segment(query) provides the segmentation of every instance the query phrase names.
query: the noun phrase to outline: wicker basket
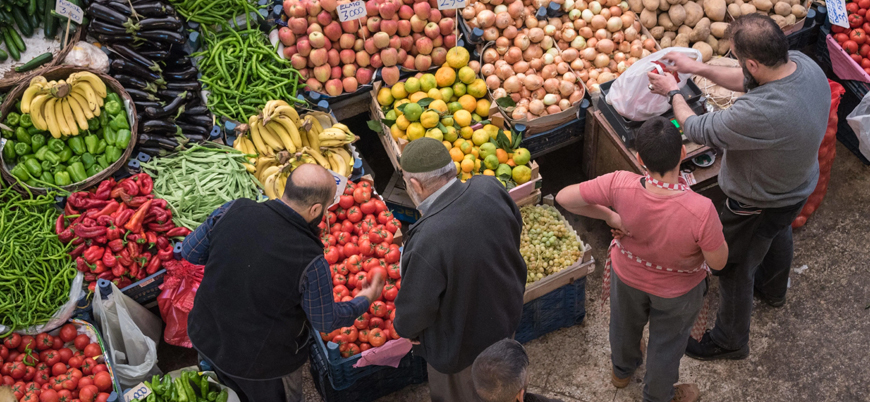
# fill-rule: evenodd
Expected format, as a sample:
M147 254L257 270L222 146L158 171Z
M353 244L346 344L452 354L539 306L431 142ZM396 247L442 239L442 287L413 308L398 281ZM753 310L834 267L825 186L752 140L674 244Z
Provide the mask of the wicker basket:
M72 192L88 188L100 182L113 174L126 164L137 142L138 136L138 121L133 100L118 81L108 75L84 68L65 66L57 66L42 70L39 75L44 76L48 81L65 79L73 72L88 71L100 77L106 85L119 95L124 102L124 106L126 110L131 133L131 141L119 159L97 174L86 179L86 180L61 187L62 189ZM6 116L23 94L29 85L29 78L17 86L6 98L0 107L0 122ZM27 193L11 174L6 162L0 152L0 174L7 183L14 186L16 191ZM32 194L46 194L45 188L34 188L28 186Z
M18 73L13 69L6 72L4 76L0 79L0 91L5 91L10 90L22 82L29 82L30 78L36 75L40 75L50 68L60 65L71 50L82 38L84 34L84 30L80 26L76 31L70 34L69 40L65 47L59 50L54 56L52 60L44 65L32 70ZM65 26L59 26L59 33L62 37L65 30ZM9 61L14 63L15 61L10 59Z

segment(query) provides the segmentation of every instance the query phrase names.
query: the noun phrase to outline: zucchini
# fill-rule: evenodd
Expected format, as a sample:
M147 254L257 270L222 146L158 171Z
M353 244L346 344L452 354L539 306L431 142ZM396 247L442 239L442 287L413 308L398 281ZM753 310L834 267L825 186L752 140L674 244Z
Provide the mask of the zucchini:
M31 70L44 64L51 61L53 58L53 52L47 52L42 54L35 57L21 66L15 67L15 72L22 72Z
M56 19L51 16L51 12L54 11L55 1L53 0L38 0L40 1L44 1L43 20L43 24L44 28L45 38L52 39L56 37L58 23Z
M27 7L27 14L31 16L35 14L37 10L37 1L39 0L28 0Z
M14 32L13 28L7 27L2 28L3 38L10 54L13 59L17 61L20 60L20 54L10 34L10 30Z
M42 18L41 14L35 12L26 16L28 17L32 27L33 27L34 31L38 30L37 29L41 24L41 18Z
M22 52L26 51L26 46L18 32L14 28L10 26L8 29L11 38L16 46L18 51Z
M4 61L8 59L8 54L2 50L0 50L0 62Z
M31 37L33 34L33 28L30 23L24 11L19 7L12 7L12 15L22 34L26 37Z

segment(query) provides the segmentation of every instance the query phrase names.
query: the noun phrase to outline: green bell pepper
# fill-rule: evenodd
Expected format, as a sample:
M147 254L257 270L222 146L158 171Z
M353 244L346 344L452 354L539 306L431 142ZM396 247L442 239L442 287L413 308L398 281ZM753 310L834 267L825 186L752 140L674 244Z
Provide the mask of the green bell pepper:
M22 142L19 142L15 144L15 150L16 154L20 156L23 155L31 154L32 150L30 145L31 144Z
M108 125L110 117L108 113L101 113L99 117L98 116L101 128L102 127L106 127Z
M130 142L132 134L130 130L126 129L122 129L117 131L116 139L114 143L120 150L125 150Z
M32 140L31 135L26 129L20 127L15 129L15 132L16 138L19 142L23 142L29 144L30 144Z
M19 120L19 124L21 127L28 128L33 126L32 120L30 114L24 114L20 116Z
M216 402L227 402L228 400L228 393L227 389L223 389L218 395L216 399Z
M90 130L97 130L101 128L100 122L99 118L95 117L94 118L88 119L87 122Z
M44 132L44 130L41 130L33 126L30 127L26 129L29 134L31 135Z
M103 139L99 139L99 140L96 146L96 151L95 149L94 155L98 155L104 153L107 146L107 142Z
M39 161L43 161L47 159L46 158L45 156L48 151L48 146L44 146L40 148L34 153L34 155Z
M77 183L87 179L88 176L82 163L80 162L74 162L68 166L67 170L70 175L70 177L74 183Z
M65 171L54 172L54 181L55 185L60 186L65 186L71 184L71 179L69 173Z
M94 165L89 168L87 168L86 172L88 177L91 177L99 173L102 169L99 165L95 163Z
M116 130L127 129L131 129L124 114L115 115L109 123L109 125L112 129Z
M38 184L32 177L31 180L26 181L25 184L30 187L33 188L41 187Z
M107 146L105 153L106 160L110 163L112 163L118 160L122 155L122 151L116 147L114 146Z
M61 160L60 156L52 151L47 149L47 145L46 147L41 148L46 150L44 154L44 160L52 164L53 165L57 164L61 162Z
M103 169L107 168L109 165L109 163L105 155L100 155L100 156L96 158L97 164L98 165Z
M67 171L66 170L66 166L62 164L56 164L52 170L52 173L63 172Z
M5 125L10 126L16 126L18 125L20 120L20 116L19 114L14 112L10 112L7 116L5 121Z
M40 162L40 166L42 167L43 172L48 172L52 170L52 168L57 164L54 164L47 160Z
M40 162L34 159L25 161L24 165L28 172L32 176L39 177L42 173L42 168Z
M52 138L48 140L46 144L51 151L57 153L58 153L62 152L65 146L65 144L62 139Z
M35 134L31 136L31 143L32 149L38 149L45 145L46 145L47 141L46 137L44 135L40 134Z
M48 171L44 170L40 178L40 180L49 184L55 185L54 175Z
M19 163L11 171L12 175L22 181L27 181L32 180L32 178L24 164Z
M64 146L60 153L58 153L61 162L67 162L71 158L73 154L72 150L68 146Z
M103 132L103 137L106 141L108 145L115 145L116 142L118 137L117 132L109 127L103 127L101 131Z
M109 91L107 94L106 100L105 100L107 103L112 101L116 102L119 106L123 104L123 102L121 98L117 93Z
M10 163L15 160L17 155L15 151L15 140L8 139L3 147L2 153L5 160Z
M118 102L111 100L113 101L109 101L104 104L104 110L107 112L112 116L119 114L121 110L121 106Z
M67 162L67 164L70 165L76 162L81 162L81 156L75 155L74 154Z
M97 146L99 141L99 138L94 135L87 135L84 140L84 142L86 146L87 153L94 154L96 153Z
M22 164L28 160L32 159L36 159L35 158L33 154L28 154L30 155L19 155L18 158L18 163Z
M75 136L67 139L67 144L76 155L81 155L86 152L86 148L84 140L80 136Z
M86 170L87 169L94 165L96 163L96 159L93 155L89 153L82 154L81 161Z

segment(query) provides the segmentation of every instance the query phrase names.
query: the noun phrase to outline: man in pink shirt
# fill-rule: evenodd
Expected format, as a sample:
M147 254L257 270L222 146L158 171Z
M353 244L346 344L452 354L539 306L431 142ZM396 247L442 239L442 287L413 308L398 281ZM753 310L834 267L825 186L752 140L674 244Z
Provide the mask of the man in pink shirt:
M693 402L699 399L699 389L693 384L673 385L678 381L680 360L685 351L690 331L700 311L707 288L707 267L718 271L726 264L728 251L717 212L711 200L693 192L681 181L679 166L685 152L678 129L668 120L658 117L645 122L638 132L636 142L639 162L648 170L645 177L631 172L619 171L564 189L557 195L556 201L570 212L588 217L605 220L612 229L615 239L611 246L612 271L610 340L612 352L612 384L619 388L627 387L634 372L644 359L640 347L644 327L648 321L650 330L644 390L644 402Z

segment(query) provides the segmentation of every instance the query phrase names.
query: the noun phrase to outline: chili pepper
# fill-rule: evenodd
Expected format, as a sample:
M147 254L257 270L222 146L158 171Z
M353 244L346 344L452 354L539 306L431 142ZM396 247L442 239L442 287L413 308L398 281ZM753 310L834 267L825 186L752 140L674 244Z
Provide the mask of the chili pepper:
M5 122L6 126L10 125L15 126L19 124L20 120L20 116L19 114L14 112L10 112L7 116Z
M105 200L87 199L81 200L82 209L101 209L108 205L109 201Z
M32 119L30 115L31 114L22 114L20 118L19 119L19 125L22 127L28 128L33 126Z
M92 282L97 280L99 278L98 277L95 273L87 272L84 275L84 280L87 282Z
M89 272L89 269L87 264L83 258L79 256L75 258L76 265L76 269L81 272Z
M117 277L120 277L124 275L128 269L124 266L120 264L116 264L115 266L111 268L112 274Z
M146 231L145 234L149 248L155 246L156 244L157 238L157 234L152 231Z
M83 209L84 201L89 197L89 193L80 191L79 192L75 192L69 195L67 199L67 203L78 209Z
M111 227L113 223L113 219L108 215L102 215L98 217L97 218L97 225L107 227L107 237L108 235L108 230L110 230L110 225Z
M115 130L130 129L129 124L125 115L120 113L114 116L109 123L109 127Z
M122 250L123 250L126 244L126 242L120 238L109 241L107 246L113 252L118 253Z
M112 163L120 159L123 153L120 149L114 146L108 146L105 151L105 156L108 163Z
M134 211L130 209L126 209L123 211L121 211L115 219L115 224L120 228L122 228L129 220L133 215Z
M96 244L105 245L107 242L108 241L106 236L99 236L95 238L94 237L93 242Z
M76 248L69 252L70 256L74 258L79 256L82 255L85 250L86 246L84 242L80 243L82 244L78 244Z
M173 222L169 221L161 224L155 223L150 223L147 225L148 229L153 231L160 232L165 232L174 228L175 228L175 224Z
M76 183L86 180L88 177L85 171L84 165L80 162L76 162L69 165L67 170L69 173L73 182Z
M14 146L15 146L15 141L10 139L6 141L6 142L3 148L3 158L8 161L11 162L15 160L17 154L16 154Z
M130 259L133 260L137 259L139 256L139 248L138 244L134 241L128 241L127 245L127 249L128 253Z
M117 263L114 255L111 249L109 248L105 248L104 253L102 257L102 261L105 266L111 268L111 267L115 267Z
M109 241L119 240L123 235L125 231L125 229L121 229L113 224L108 227L106 235Z
M208 381L207 380L205 376L199 376L199 381L200 391L202 399L203 399L207 398L209 387Z
M96 159L89 151L81 156L82 162L86 170L93 166L96 162Z
M101 259L104 251L102 247L93 245L89 247L84 253L84 258L87 262L92 264Z
M69 173L63 171L61 172L55 172L54 177L55 185L60 186L65 186L70 184L71 182Z
M107 146L107 144L105 140L100 138L96 146L95 155L102 154L104 153Z
M40 163L35 160L28 160L24 165L31 177L37 177L41 176L42 170Z
M31 143L32 149L38 149L45 145L47 141L45 136L41 134L33 134L31 137ZM16 130L24 130L24 129L20 127Z
M29 154L32 152L31 147L29 143L19 142L14 145L16 154L20 156Z
M87 151L90 155L96 154L97 147L99 140L97 136L90 134L84 137L84 141Z
M59 235L65 228L65 218L63 214L60 214L56 220L55 225L55 233Z
M147 276L146 271L144 270L140 270L135 277L135 279L140 281L141 280L145 279Z
M110 197L116 199L122 198L122 194L126 194L123 188L116 185L116 187L115 187L111 190Z
M107 230L105 227L97 226L87 226L81 225L75 227L74 233L79 237L85 239L94 238L105 235Z
M215 401L218 402L227 402L228 400L228 391L225 389L223 389L218 395Z
M91 268L92 272L99 275L100 274L108 271L108 272L112 271L103 263L101 256L101 259L95 262Z
M97 213L97 217L104 216L108 216L110 215L118 209L120 205L117 201L112 200L107 202L109 203L101 210Z
M133 232L140 232L142 229L142 222L144 219L147 212L151 205L152 200L147 200L140 206L124 227L129 230Z
M139 195L139 190L136 184L130 177L119 182L118 184L123 190L123 192L131 196L135 196Z
M112 281L119 289L123 289L131 285L133 283L127 278L123 278L123 277Z
M114 218L116 219L119 214L127 210L128 209L125 203L120 203L118 208L115 212L111 214L112 218Z
M120 149L123 150L127 148L130 142L132 137L132 132L128 129L122 129L117 131L114 144Z
M86 151L86 146L84 141L80 136L75 136L67 139L67 144L76 155L83 155Z
M119 253L118 254L118 262L122 265L126 266L130 266L133 262L131 256L130 258L129 250L130 249L126 248Z
M148 212L148 216L154 217L158 223L164 223L168 221L171 216L169 215L169 211L156 207L152 205Z
M104 271L98 275L98 279L112 280L114 277L112 271Z
M90 246L90 243L85 241L87 240L79 237L75 237L72 242L72 244L77 246L81 244L85 244L89 246Z
M134 277L138 276L140 272L145 272L144 268L143 270L144 265L141 260L144 258L139 258L134 261L134 263L129 266L128 272L130 276Z
M162 250L163 249L168 247L172 247L169 241L165 236L162 235L157 237L157 241L156 242L157 248Z
M149 174L145 173L139 173L132 178L136 183L139 190L139 194L146 195L151 194L153 187L153 180Z
M64 146L64 147L61 151L57 153L59 158L62 163L67 163L65 162L69 161L73 154L72 150L68 146Z
M173 248L169 247L158 250L157 258L160 260L168 260L173 258L174 257L174 253Z
M12 175L13 175L20 180L25 182L32 179L28 170L23 164L17 164L11 171Z
M93 198L104 200L109 200L112 188L115 184L114 180L111 179L102 181L98 186L97 189L93 195Z
M134 208L137 208L143 205L146 201L150 201L151 199L146 196L135 196L137 197L132 197L129 201L125 202L130 206ZM147 216L147 212L146 210L146 214Z
M149 260L148 264L146 268L146 272L149 276L157 272L160 268L162 264L162 260L159 258L159 254L158 252L158 256L155 256Z
M63 140L56 138L52 138L47 141L46 145L48 149L56 153L61 153L65 147Z
M58 234L58 240L63 243L65 244L69 242L75 237L74 232L70 229L65 229Z

